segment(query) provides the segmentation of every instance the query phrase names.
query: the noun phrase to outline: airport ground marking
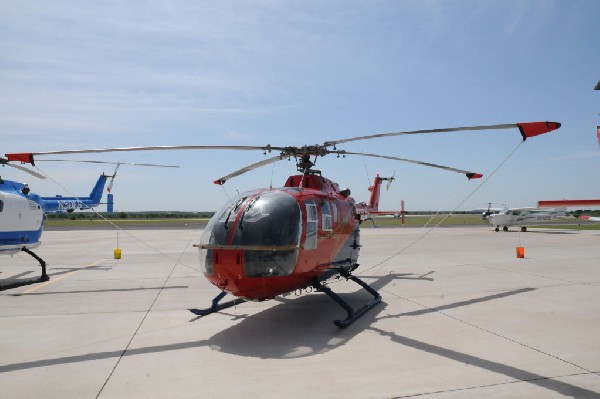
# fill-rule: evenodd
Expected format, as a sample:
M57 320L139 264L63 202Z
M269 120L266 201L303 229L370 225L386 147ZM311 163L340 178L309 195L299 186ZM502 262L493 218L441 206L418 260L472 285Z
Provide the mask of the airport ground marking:
M57 277L45 282L30 288L19 294L20 295L26 295L34 292L53 283L55 283L73 274L86 269L97 266L103 262L107 261L106 257L105 259L101 259L80 269L75 270L67 273L61 276Z

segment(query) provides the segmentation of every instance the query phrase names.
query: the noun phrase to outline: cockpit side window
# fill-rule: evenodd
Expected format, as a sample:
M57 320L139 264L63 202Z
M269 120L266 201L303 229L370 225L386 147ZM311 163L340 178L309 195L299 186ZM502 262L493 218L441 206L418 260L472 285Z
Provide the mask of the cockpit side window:
M1 199L0 201L0 212L2 212L4 207L4 203Z
M332 220L332 216L331 207L330 203L326 200L324 200L323 199L321 208L322 216L322 226L323 230L330 231L333 229Z
M307 223L306 240L304 245L304 249L309 250L316 249L317 247L318 216L316 203L312 199L305 202L307 218Z
M329 205L331 205L332 213L332 217L333 223L338 223L338 210L336 205L335 202L333 202Z

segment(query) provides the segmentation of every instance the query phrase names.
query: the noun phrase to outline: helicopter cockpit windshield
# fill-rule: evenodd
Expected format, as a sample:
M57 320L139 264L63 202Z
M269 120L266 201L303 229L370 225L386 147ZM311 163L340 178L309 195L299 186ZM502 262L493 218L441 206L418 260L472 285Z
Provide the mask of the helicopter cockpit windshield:
M205 274L213 274L215 265L215 251L239 251L243 256L244 274L248 277L286 276L292 273L297 259L301 233L301 213L299 205L295 198L286 192L278 191L256 191L242 194L231 200L214 216L206 227L202 235L200 257L205 269Z

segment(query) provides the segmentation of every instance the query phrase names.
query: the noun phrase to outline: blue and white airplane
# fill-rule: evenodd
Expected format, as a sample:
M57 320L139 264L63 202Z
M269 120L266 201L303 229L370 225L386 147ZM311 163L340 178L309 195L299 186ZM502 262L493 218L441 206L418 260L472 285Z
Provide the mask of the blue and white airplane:
M77 209L90 209L99 205L101 201L102 195L107 179L115 177L101 174L88 197L65 197L61 196L49 197L42 197L31 192L27 184L0 178L0 255L12 255L18 252L23 251L38 260L42 269L41 281L48 281L49 277L46 272L46 263L31 250L41 245L41 240L44 224L44 214L51 213L71 212Z

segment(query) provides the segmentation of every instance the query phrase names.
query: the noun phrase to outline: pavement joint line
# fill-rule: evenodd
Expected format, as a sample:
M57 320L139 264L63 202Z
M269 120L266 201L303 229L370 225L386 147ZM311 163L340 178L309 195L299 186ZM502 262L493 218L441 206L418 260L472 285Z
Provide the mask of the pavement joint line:
M388 291L382 290L389 294L413 303L426 309L433 311L451 319L493 335L505 340L516 344L552 358L575 367L587 373L599 375L599 374L580 365L560 357L514 339L496 332L451 315L438 308L433 308L397 294L392 293Z
M412 397L427 396L455 392L460 392L485 388L497 387L505 385L527 383L534 381L556 380L584 375L595 374L594 372L585 372L581 373L576 373L564 375L550 376L543 377L532 379L517 379L510 381L480 385L466 387L462 388L458 388L429 392L425 392L391 397L391 399L414 398Z
M193 238L191 238L187 243L185 247L176 260L171 269L163 284L161 289L159 290L150 306L145 312L143 317L136 329L132 335L127 345L122 351L109 375L107 377L97 394L95 398L98 399L102 394L105 388L111 379L117 368L120 364L121 360L129 350L132 343L158 299L172 275L175 269L180 262L186 250L189 246Z
M71 275L85 269L96 266L108 260L104 258L99 260L80 269L69 272L61 276L57 277L28 289L18 295L26 295L34 292L44 287L62 280Z

